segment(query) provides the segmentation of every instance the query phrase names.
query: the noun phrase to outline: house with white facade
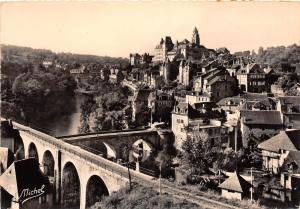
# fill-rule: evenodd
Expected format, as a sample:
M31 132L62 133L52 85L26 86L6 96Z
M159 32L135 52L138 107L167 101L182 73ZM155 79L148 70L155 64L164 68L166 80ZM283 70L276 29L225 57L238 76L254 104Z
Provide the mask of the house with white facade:
M258 148L262 150L263 162L263 168L266 170L275 174L279 174L281 168L289 154L290 151L300 151L300 130L290 130L288 131L282 131L278 134L263 142L258 145Z

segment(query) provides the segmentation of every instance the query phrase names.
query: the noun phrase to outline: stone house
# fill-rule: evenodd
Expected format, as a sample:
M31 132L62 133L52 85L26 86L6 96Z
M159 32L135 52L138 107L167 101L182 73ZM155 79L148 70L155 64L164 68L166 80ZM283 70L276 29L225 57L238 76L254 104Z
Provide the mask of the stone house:
M191 105L198 103L205 103L210 102L208 103L212 102L211 99L211 97L206 93L202 93L202 94L199 92L188 92L186 95L186 102L190 104Z
M142 64L147 64L151 63L153 56L149 55L149 53L145 53L141 55L137 53L134 53L129 55L129 61L131 66L138 66Z
M154 88L159 88L163 83L163 79L160 75L158 70L147 70L149 71L145 72L144 77L144 81L149 87Z
M191 138L192 137L196 137L203 132L208 134L208 138L210 143L210 146L220 145L224 145L225 148L229 145L229 141L228 134L229 130L228 127L223 125L221 121L214 119L209 119L209 120L198 118L200 119L191 120L188 125L187 132L187 136Z
M240 107L244 102L246 100L239 96L235 96L237 97L227 97L220 100L217 104L217 106L221 108L223 110L227 112L228 112L232 113L240 110L239 106Z
M227 179L221 184L219 186L222 190L222 197L224 197L228 199L234 199L241 200L245 197L247 197L250 193L250 189L252 186L251 184L242 177L236 172L235 172Z
M259 144L258 148L262 150L263 162L263 168L266 170L275 174L279 174L280 173L280 169L284 163L288 156L290 151L300 151L300 130L292 130L288 131L282 131L278 134Z
M277 110L276 107L276 101L274 99L270 98L265 98L267 99L253 100L249 100L244 102L241 107L241 110Z
M287 156L284 160L283 164L281 168L281 179L280 177L281 186L282 186L286 189L292 190L296 190L296 186L300 193L300 190L300 165L300 151L289 151Z
M190 82L193 76L193 73L194 69L191 61L189 60L183 60L180 62L179 69L179 73L177 79L179 83L185 86L189 86L190 84Z
M154 50L154 55L153 62L156 63L164 63L162 62L166 61L167 53L173 49L174 45L170 36L166 36L165 38L162 38L159 44L159 45L156 46Z
M227 134L228 128L224 126L219 120L213 119L204 119L203 115L191 105L185 102L183 102L174 107L172 114L172 130L174 134L175 138L175 146L179 149L181 149L182 144L184 140L188 139L190 137L195 137L203 131L207 133L212 146L219 143L227 143Z
M171 113L173 109L175 104L175 100L173 95L168 93L162 92L160 92L156 90L149 95L148 104L151 109L152 115L154 119L154 120L161 121L170 121Z
M174 99L175 97L176 104L180 103L184 102L182 103L186 102L186 98L187 92L186 90L175 90L174 95Z
M175 146L180 149L183 142L183 141L187 139L186 128L188 126L189 122L189 120L193 119L196 114L193 114L197 112L187 103L185 102L180 102L179 104L175 106L173 111L172 114L172 130L174 134L175 138Z
M266 138L274 135L278 133L283 129L283 125L282 116L280 112L275 110L241 110L240 113L240 129L242 137L242 142L244 147L247 147L249 142L250 138L256 142L260 142Z
M124 75L123 75L122 71L116 68L111 68L113 69L110 69L109 81L112 83L119 83L124 79Z
M269 89L268 88L266 81L266 74L262 68L257 64L255 63L250 63L252 64L247 64L246 67L242 67L241 69L237 71L236 75L238 80L240 89L243 91L257 93L265 92Z
M278 97L278 109L283 115L283 122L285 126L286 127L292 129L300 129L300 96L285 96L281 97Z
M129 97L128 99L130 103L132 110L132 120L135 121L137 120L137 115L142 112L145 108L148 108L148 102L149 96L151 92L151 90L149 89L139 89L134 95Z
M204 87L204 92L206 92L210 95L211 95L212 100L216 102L223 98L227 97L232 96L234 95L237 88L236 82L234 78L228 75L220 75L222 76L217 76L209 81L210 82L204 82L205 88Z
M132 66L136 66L140 64L141 62L141 55L137 54L139 53L133 53L135 54L130 54L129 59L131 67Z
M49 60L44 60L42 63L42 65L46 68L51 67L49 66L53 65L53 61Z
M168 83L171 81L176 80L178 75L179 62L177 61L171 62L169 58L167 58L167 60L160 65L159 68L160 76L162 76L163 77L165 82Z
M132 80L139 81L143 81L144 79L144 71L140 68L133 68L131 72L130 73L130 79Z
M213 69L201 74L194 78L193 83L193 90L209 94L212 98L212 100L216 102L223 98L232 96L234 95L237 88L237 83L235 79L229 75L225 68L221 67L220 67Z

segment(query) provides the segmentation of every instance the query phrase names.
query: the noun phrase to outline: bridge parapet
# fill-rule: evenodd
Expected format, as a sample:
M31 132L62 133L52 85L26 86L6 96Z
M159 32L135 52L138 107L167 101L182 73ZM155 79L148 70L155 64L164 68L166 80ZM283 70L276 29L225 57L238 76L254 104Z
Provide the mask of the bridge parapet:
M70 190L64 179L67 179L71 176L65 173L71 171L68 169L64 169L68 165L73 164L78 175L80 189L78 189L80 198L80 209L84 209L86 207L87 195L89 190L87 189L89 180L92 176L97 176L101 178L105 184L110 194L111 192L116 191L125 186L129 181L128 169L125 167L79 147L59 139L36 130L32 128L13 121L10 127L16 129L23 141L23 146L24 150L28 150L25 156L29 157L31 153L30 150L31 144L35 149L35 153L39 162L40 162L42 171L45 172L43 167L45 162L43 157L48 155L53 157L51 167L48 161L47 166L52 169L51 176L53 178L56 192L56 202L63 204L65 200L66 195ZM132 170L130 171L132 180L140 183L147 182L154 184L153 177ZM66 181L73 185L74 181Z
M24 131L38 139L48 143L54 146L59 150L63 152L66 152L70 154L83 159L108 171L119 174L122 177L128 178L128 172L126 168L118 164L108 160L102 157L87 151L77 146L68 143L38 131L31 128L23 125L16 122L12 122L14 128Z
M94 153L102 153L108 156L108 151L113 149L114 155L118 159L124 159L124 147L126 147L130 150L135 146L137 142L143 142L145 147L143 148L147 148L150 152L160 150L162 146L162 142L160 134L158 134L157 130L145 129L143 130L127 130L123 132L109 133L100 133L81 135L70 136L61 138L60 139L64 141L72 144L77 145L83 148L91 151L94 150Z

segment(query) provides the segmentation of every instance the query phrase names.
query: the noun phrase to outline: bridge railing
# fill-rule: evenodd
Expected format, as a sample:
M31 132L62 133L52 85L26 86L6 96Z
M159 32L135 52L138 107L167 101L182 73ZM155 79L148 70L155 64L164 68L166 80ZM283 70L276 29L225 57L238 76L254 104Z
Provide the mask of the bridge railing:
M118 166L118 164L112 166L112 162L101 157L95 154L89 152L79 147L60 140L56 138L43 133L39 131L35 130L30 127L25 126L15 122L13 122L13 126L30 134L41 140L53 145L54 146L60 150L63 151L70 153L85 160L86 161L92 162L92 163L100 166L107 170L117 172L126 177L126 171L124 174L123 168L122 166Z
M41 127L37 124L31 121L31 122L20 120L14 119L13 122L20 124L25 124L24 126L30 127L43 133L45 133L51 136L55 136L56 132L57 131L47 128L43 127L43 128ZM6 119L2 118L1 119L1 120L5 120L7 121Z
M106 170L117 174L120 176L128 179L128 172L127 168L123 167L123 166L108 160L100 156L85 150L77 146L73 145L41 132L27 126L25 126L16 122L13 122L13 126L18 129L26 132L34 136L38 139L46 142L53 145L54 146L58 149L62 151L67 152L88 162L89 162ZM151 177L137 172L132 171L131 173L132 177L135 177L140 179L149 180L151 179Z
M105 134L124 132L126 133L128 132L143 131L147 131L147 129L145 128L139 128L135 129L128 129L120 130L108 131L104 131L92 133L75 134L72 135L60 136L55 137L59 139L75 137L88 136L93 136Z

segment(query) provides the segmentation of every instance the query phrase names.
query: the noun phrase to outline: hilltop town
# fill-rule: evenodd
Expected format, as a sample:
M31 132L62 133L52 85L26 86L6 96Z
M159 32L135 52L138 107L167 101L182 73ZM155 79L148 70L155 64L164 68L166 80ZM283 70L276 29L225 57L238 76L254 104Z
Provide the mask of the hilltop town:
M131 53L127 59L87 56L83 57L69 54L56 54L50 51L19 50L8 46L3 49L1 77L1 102L2 116L19 122L53 136L47 127L38 127L41 121L52 119L71 112L74 95L84 95L85 99L80 106L80 126L77 134L85 135L96 133L103 134L124 133L131 130L163 132L169 133L157 149L143 140L134 143L134 147L128 147L127 154L115 154L115 150L106 144L101 147L95 144L79 145L85 150L92 152L117 164L131 163L130 168L144 174L157 178L163 177L163 184L196 195L200 191L200 196L242 208L268 207L293 208L300 206L300 46L294 45L285 47L261 48L256 52L247 51L232 53L225 47L215 49L207 48L201 38L200 33L196 27L191 32L190 37L178 42L170 36L163 36L153 48L154 53ZM16 145L15 156L25 156ZM259 206L245 203L248 200L259 202ZM43 112L43 116L36 116L37 111ZM53 135L63 141L63 136Z

